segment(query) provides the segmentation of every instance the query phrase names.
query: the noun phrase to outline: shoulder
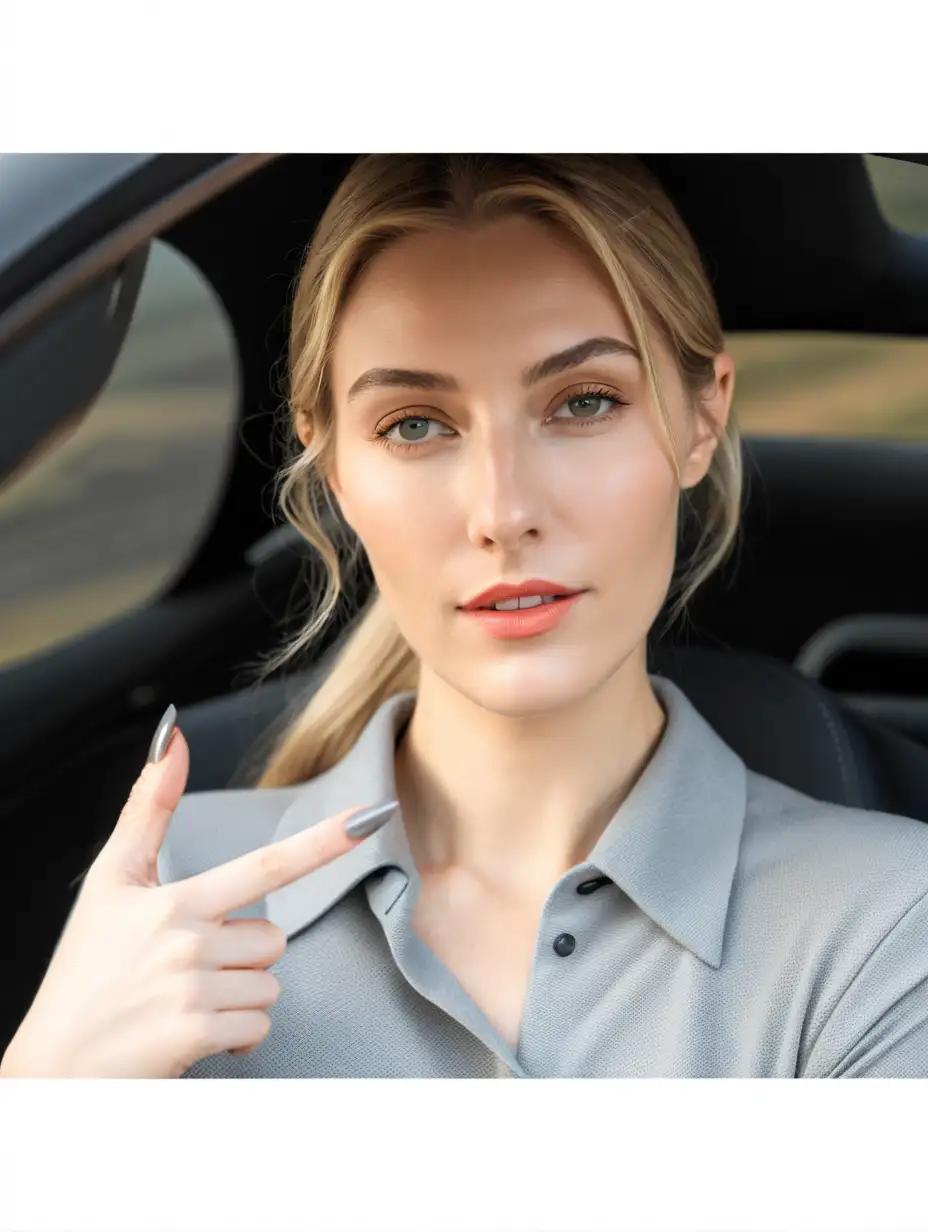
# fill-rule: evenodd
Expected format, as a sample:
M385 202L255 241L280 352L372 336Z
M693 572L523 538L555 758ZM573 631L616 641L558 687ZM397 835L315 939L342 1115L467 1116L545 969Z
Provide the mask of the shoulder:
M883 867L896 864L901 859L925 857L920 871L928 889L928 824L910 817L839 805L815 799L767 777L748 771L745 826L745 842L761 851L776 850L785 858L818 859L823 872L830 866L851 864Z
M270 788L229 789L188 793L182 797L173 815L158 857L159 878L163 884L195 875L272 842L281 817L296 796L299 788Z
M911 910L928 898L928 824L917 819L833 804L812 798L775 781L748 771L746 810L738 873L743 886L753 889L770 908L775 900L780 914L787 905L791 916L816 921L812 932L824 937L849 930L863 946L876 944Z
M928 1065L928 824L912 818L836 805L810 798L780 783L749 772L747 806L736 882L741 916L750 918L751 935L762 937L804 1005L799 1071L803 1076L925 1076Z

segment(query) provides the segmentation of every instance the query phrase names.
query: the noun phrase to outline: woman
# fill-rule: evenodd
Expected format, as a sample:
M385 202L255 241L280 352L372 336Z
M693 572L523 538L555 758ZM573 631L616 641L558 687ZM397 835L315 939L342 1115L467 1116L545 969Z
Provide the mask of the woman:
M188 754L170 715L112 836L88 876L41 989L2 1064L5 1074L156 1076L910 1076L928 1073L928 827L823 804L749 772L672 684L647 676L645 639L671 593L682 604L725 555L738 525L740 452L730 411L734 377L712 294L691 239L663 192L635 160L592 157L373 157L357 162L319 224L295 297L290 363L293 428L302 448L284 478L283 507L328 566L330 581L318 614L292 651L304 647L329 617L341 588L337 556L322 527L323 502L333 497L371 564L377 592L326 682L284 736L256 788L183 796ZM682 513L702 519L695 554L677 560Z

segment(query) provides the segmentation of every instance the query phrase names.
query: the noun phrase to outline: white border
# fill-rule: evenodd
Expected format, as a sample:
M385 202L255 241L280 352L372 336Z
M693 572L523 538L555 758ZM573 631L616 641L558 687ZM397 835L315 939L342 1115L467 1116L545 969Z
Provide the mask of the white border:
M924 45L914 5L884 0L872 11L829 0L777 0L776 5L716 0L627 3L622 0L573 0L567 5L524 0L472 0L448 5L424 0L335 0L299 5L270 0L240 6L223 0L158 0L158 4L100 0L5 0L0 17L0 149L26 151L196 151L535 150L897 152L924 150Z
M476 1081L60 1082L8 1080L0 1088L0 1226L20 1230L223 1229L232 1232L284 1229L527 1230L534 1232L596 1232L600 1229L721 1232L877 1232L925 1228L923 1111L927 1088L923 1082L629 1081Z

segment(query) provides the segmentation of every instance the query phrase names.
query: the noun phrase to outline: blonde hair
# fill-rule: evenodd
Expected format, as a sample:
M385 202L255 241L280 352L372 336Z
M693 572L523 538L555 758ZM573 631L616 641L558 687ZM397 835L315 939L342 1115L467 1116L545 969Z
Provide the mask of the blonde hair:
M315 614L299 635L268 662L270 673L307 648L328 623L359 559L360 545L349 541L345 568L327 521L339 525L326 480L333 454L334 424L328 373L339 317L360 273L382 249L402 237L444 229L476 226L514 215L532 216L562 228L594 254L611 280L624 309L671 446L674 437L657 377L647 326L657 329L671 349L685 386L695 400L714 378L713 360L725 347L717 306L693 240L661 187L637 159L625 156L571 155L372 155L359 158L339 187L316 229L299 278L293 305L289 355L291 421L311 426L311 445L297 454L282 472L279 499L284 515L318 553L325 570L326 584ZM304 781L331 767L347 753L376 709L390 696L417 686L419 662L376 593L345 643L325 681L282 734L258 781L258 786L282 786ZM724 559L738 530L742 476L740 446L734 420L728 420L705 481L697 545L675 587L677 612Z

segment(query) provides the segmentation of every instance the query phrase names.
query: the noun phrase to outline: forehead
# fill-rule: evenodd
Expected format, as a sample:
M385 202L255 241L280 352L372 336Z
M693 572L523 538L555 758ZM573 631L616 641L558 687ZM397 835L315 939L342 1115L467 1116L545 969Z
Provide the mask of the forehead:
M344 308L333 352L332 378L337 396L360 372L372 366L392 366L464 373L470 365L491 365L498 360L511 371L590 336L611 335L631 341L630 331L610 280L592 254L554 228L534 220L513 218L476 228L405 237L378 255L364 271Z

